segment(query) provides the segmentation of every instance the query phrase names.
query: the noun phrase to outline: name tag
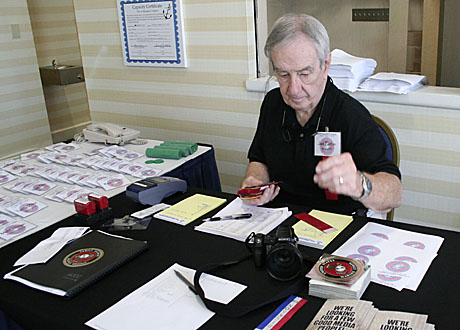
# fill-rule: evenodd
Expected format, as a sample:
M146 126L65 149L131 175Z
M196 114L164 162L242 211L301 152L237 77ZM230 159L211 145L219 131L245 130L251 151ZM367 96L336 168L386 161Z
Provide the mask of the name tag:
M315 143L314 152L314 156L325 156L327 157L341 154L341 132L317 132L314 138L314 145Z

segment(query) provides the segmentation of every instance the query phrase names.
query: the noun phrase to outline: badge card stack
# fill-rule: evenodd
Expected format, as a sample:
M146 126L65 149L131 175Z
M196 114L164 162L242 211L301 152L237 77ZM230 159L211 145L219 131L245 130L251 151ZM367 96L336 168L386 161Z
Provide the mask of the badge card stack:
M332 255L324 254L317 262L306 276L310 278L309 287L309 295L325 298L334 298L359 299L362 295L370 282L370 267L360 260Z

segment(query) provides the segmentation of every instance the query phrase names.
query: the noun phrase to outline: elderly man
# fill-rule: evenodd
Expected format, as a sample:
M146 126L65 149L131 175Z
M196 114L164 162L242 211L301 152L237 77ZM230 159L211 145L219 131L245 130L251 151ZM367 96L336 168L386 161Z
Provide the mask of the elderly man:
M356 100L338 89L328 76L331 59L327 31L319 21L308 15L287 14L276 21L265 45L265 53L271 62L280 87L269 92L263 100L257 129L248 154L249 164L241 187L260 185L274 180L281 181L280 186L271 185L260 198L245 200L249 204L262 205L276 198L284 202L307 205L313 208L345 214L364 213L369 209L377 213L385 213L401 204L402 185L400 170L385 156L386 144L377 125L366 108ZM327 158L331 146L342 149ZM315 152L315 145L321 144L323 149ZM320 138L327 140L329 144L320 143Z

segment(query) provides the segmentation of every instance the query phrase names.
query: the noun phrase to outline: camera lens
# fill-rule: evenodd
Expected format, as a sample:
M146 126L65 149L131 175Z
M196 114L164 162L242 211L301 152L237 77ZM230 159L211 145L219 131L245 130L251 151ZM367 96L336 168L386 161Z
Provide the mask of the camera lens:
M302 261L302 257L299 250L291 243L278 243L271 249L267 256L267 269L270 275L277 280L286 281L293 279L298 276L301 270Z

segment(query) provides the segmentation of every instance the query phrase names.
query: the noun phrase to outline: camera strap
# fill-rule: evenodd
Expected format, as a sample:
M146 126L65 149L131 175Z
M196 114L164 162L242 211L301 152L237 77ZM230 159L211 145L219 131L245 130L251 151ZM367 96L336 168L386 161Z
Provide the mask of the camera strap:
M306 280L304 276L300 276L294 283L276 295L267 300L254 305L244 306L229 306L206 298L204 292L199 283L200 278L203 273L212 271L220 268L237 264L254 257L252 255L248 255L236 260L235 260L218 263L208 264L201 267L196 271L194 278L194 284L195 290L204 303L207 308L219 315L232 318L237 318L247 314L248 313L261 307L266 305L288 297L299 292L306 287Z

